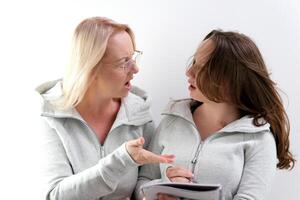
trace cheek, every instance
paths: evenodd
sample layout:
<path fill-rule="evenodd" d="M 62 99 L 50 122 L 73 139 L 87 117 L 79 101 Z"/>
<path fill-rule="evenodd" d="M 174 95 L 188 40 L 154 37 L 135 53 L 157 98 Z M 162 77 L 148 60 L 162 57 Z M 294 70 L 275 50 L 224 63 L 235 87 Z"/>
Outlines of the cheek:
<path fill-rule="evenodd" d="M 205 97 L 207 96 L 204 96 L 202 92 L 197 88 L 198 89 L 196 89 L 191 93 L 191 97 L 196 100 L 203 102 L 207 102 L 209 100 Z"/>
<path fill-rule="evenodd" d="M 101 74 L 101 79 L 107 84 L 105 85 L 110 85 L 114 86 L 122 84 L 125 80 L 126 78 L 125 74 L 121 74 L 120 72 L 116 71 L 109 71 L 111 72 L 106 71 Z"/>

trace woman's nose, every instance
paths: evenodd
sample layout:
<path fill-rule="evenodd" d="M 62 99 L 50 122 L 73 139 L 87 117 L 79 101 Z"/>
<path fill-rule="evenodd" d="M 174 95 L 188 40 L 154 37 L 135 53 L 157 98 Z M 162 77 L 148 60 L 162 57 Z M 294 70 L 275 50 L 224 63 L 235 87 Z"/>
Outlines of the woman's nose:
<path fill-rule="evenodd" d="M 138 68 L 137 64 L 134 64 L 131 69 L 131 71 L 134 75 L 135 74 L 139 72 L 139 66 Z"/>

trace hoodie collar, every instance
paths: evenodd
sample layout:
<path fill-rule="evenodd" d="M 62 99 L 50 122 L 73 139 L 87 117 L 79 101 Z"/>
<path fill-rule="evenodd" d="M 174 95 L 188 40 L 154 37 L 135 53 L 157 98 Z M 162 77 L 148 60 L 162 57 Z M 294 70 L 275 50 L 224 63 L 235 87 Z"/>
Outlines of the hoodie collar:
<path fill-rule="evenodd" d="M 150 109 L 150 99 L 144 91 L 134 85 L 133 87 L 127 96 L 121 99 L 121 105 L 119 110 L 115 121 L 112 127 L 112 129 L 117 127 L 121 125 L 121 124 L 134 125 L 138 126 L 153 120 L 152 119 L 149 109 Z M 41 115 L 44 116 L 56 118 L 74 118 L 79 120 L 84 121 L 80 115 L 75 108 L 71 108 L 66 110 L 60 110 L 56 109 L 54 105 L 50 103 L 53 100 L 60 98 L 62 95 L 62 83 L 61 79 L 45 83 L 36 88 L 36 90 L 39 94 L 42 104 L 41 111 Z"/>
<path fill-rule="evenodd" d="M 258 127 L 253 124 L 253 120 L 254 118 L 248 115 L 246 115 L 241 118 L 234 121 L 230 123 L 224 127 L 220 130 L 217 132 L 235 132 L 252 133 L 264 131 L 269 131 L 270 127 L 269 123 L 265 123 L 264 125 Z M 179 100 L 171 100 L 165 109 L 162 114 L 165 115 L 171 115 L 183 118 L 184 119 L 191 123 L 196 127 L 193 118 L 191 111 L 190 106 L 192 100 L 190 99 L 181 99 Z M 265 121 L 261 118 L 261 122 Z"/>

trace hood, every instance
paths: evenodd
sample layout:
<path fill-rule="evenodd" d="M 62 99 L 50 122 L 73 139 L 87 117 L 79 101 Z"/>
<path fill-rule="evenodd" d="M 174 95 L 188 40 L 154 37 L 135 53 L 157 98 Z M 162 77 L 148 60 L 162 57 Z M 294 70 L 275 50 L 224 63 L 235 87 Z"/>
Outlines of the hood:
<path fill-rule="evenodd" d="M 145 91 L 135 86 L 133 86 L 129 93 L 126 97 L 122 98 L 121 103 L 120 109 L 117 115 L 117 117 L 113 126 L 116 124 L 117 127 L 120 123 L 124 123 L 130 125 L 140 125 L 146 122 L 153 121 L 150 112 L 150 99 Z M 59 98 L 63 95 L 62 92 L 62 80 L 58 78 L 58 80 L 46 82 L 37 87 L 36 90 L 39 96 L 41 103 L 41 115 L 44 116 L 56 118 L 74 118 L 82 120 L 80 115 L 75 108 L 71 108 L 66 110 L 59 110 L 50 102 Z"/>
<path fill-rule="evenodd" d="M 252 133 L 264 131 L 270 131 L 270 127 L 269 123 L 267 123 L 263 125 L 258 127 L 253 124 L 253 120 L 254 118 L 248 115 L 247 115 L 243 117 L 230 123 L 220 130 L 217 132 L 237 132 Z M 183 118 L 194 125 L 193 117 L 190 108 L 191 99 L 181 99 L 179 100 L 171 100 L 166 107 L 162 113 L 164 115 L 170 115 Z M 262 122 L 265 120 L 261 118 Z"/>

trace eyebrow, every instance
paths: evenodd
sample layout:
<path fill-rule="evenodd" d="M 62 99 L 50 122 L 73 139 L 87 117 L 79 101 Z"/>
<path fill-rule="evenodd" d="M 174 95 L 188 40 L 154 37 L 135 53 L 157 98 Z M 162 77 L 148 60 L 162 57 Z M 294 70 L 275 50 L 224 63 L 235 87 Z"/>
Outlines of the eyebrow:
<path fill-rule="evenodd" d="M 126 63 L 126 59 L 131 57 L 127 56 L 123 56 L 125 57 L 122 57 L 115 61 L 114 63 L 118 63 L 123 61 L 123 59 Z"/>
<path fill-rule="evenodd" d="M 115 61 L 118 62 L 122 61 L 122 60 L 127 58 L 131 58 L 131 56 L 133 56 L 135 52 L 134 50 L 133 53 L 129 54 L 131 55 L 124 56 L 120 58 L 117 60 Z"/>

